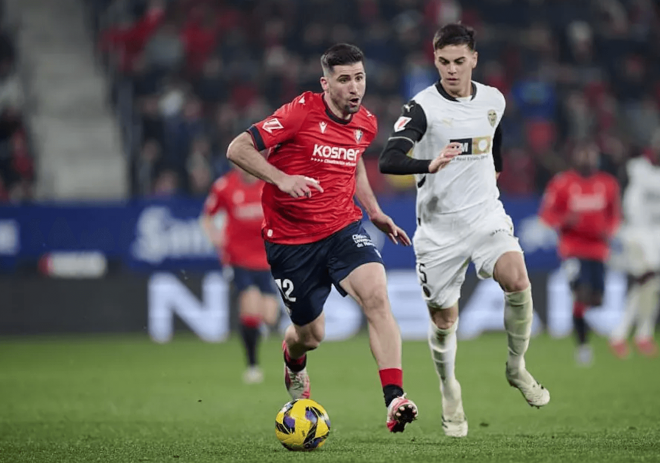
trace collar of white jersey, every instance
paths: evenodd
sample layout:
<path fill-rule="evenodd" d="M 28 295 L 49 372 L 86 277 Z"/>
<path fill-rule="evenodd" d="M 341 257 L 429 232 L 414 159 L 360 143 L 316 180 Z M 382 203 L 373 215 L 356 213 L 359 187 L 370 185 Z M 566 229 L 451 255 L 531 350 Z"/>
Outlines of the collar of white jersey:
<path fill-rule="evenodd" d="M 459 100 L 448 93 L 441 84 L 441 80 L 438 80 L 435 85 L 437 90 L 445 99 L 456 102 L 459 102 Z M 475 99 L 477 92 L 477 87 L 475 83 L 471 81 L 472 91 L 471 100 Z"/>

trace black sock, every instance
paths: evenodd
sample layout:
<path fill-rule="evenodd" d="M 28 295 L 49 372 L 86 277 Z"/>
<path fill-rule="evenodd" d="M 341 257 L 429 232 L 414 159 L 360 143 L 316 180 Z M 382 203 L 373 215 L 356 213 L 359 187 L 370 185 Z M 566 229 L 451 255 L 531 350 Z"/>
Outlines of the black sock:
<path fill-rule="evenodd" d="M 244 345 L 245 346 L 248 363 L 249 366 L 257 366 L 257 347 L 260 337 L 260 332 L 259 328 L 251 327 L 241 323 L 241 334 Z"/>
<path fill-rule="evenodd" d="M 291 359 L 286 350 L 284 352 L 284 360 L 286 365 L 290 370 L 294 372 L 298 372 L 302 370 L 306 367 L 306 363 L 307 355 L 305 354 L 302 358 L 296 359 Z"/>
<path fill-rule="evenodd" d="M 383 391 L 385 400 L 386 407 L 389 407 L 390 404 L 395 398 L 403 396 L 404 392 L 402 388 L 398 386 L 394 385 L 387 385 L 383 387 Z"/>
<path fill-rule="evenodd" d="M 573 322 L 574 330 L 578 344 L 579 346 L 587 344 L 587 336 L 588 326 L 583 316 L 579 316 L 573 315 Z"/>

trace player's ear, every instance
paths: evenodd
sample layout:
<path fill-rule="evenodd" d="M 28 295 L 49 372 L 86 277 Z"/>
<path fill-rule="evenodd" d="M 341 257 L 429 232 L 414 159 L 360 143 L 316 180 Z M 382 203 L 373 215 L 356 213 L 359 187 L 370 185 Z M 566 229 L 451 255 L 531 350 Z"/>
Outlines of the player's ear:
<path fill-rule="evenodd" d="M 478 53 L 479 52 L 475 51 L 473 53 L 472 65 L 472 69 L 474 69 L 476 67 L 478 60 Z"/>
<path fill-rule="evenodd" d="M 323 90 L 323 91 L 327 91 L 328 89 L 328 81 L 326 77 L 324 76 L 323 75 L 320 79 L 320 83 Z"/>

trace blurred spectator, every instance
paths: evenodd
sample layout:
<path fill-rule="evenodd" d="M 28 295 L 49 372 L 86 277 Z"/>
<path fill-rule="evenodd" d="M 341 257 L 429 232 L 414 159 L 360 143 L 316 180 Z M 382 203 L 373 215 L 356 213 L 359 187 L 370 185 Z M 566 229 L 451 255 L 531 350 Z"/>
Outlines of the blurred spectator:
<path fill-rule="evenodd" d="M 0 27 L 0 202 L 7 201 L 19 202 L 31 199 L 33 195 L 32 184 L 34 180 L 34 171 L 33 160 L 24 123 L 24 93 L 19 76 L 15 73 L 16 51 L 11 36 Z"/>
<path fill-rule="evenodd" d="M 225 149 L 235 134 L 305 90 L 320 91 L 319 56 L 335 41 L 353 42 L 365 50 L 368 88 L 364 104 L 379 117 L 380 133 L 364 157 L 374 159 L 379 153 L 403 102 L 437 78 L 430 41 L 437 27 L 460 19 L 476 28 L 480 64 L 474 78 L 501 90 L 508 99 L 503 123 L 506 169 L 500 180 L 503 191 L 513 195 L 540 193 L 551 176 L 566 165 L 564 147 L 568 140 L 598 138 L 609 170 L 619 172 L 627 157 L 649 145 L 654 130 L 660 123 L 660 72 L 655 64 L 660 60 L 659 5 L 652 0 L 606 0 L 589 2 L 542 0 L 359 0 L 354 9 L 338 8 L 330 0 L 211 0 L 95 0 L 96 22 L 102 26 L 98 39 L 106 62 L 118 80 L 129 78 L 135 113 L 120 117 L 137 117 L 133 135 L 137 140 L 134 157 L 141 157 L 141 146 L 153 140 L 162 148 L 161 158 L 170 168 L 157 176 L 158 191 L 174 190 L 196 195 L 211 178 L 226 170 Z M 413 189 L 409 182 L 383 182 L 383 192 Z M 146 185 L 135 190 L 139 195 L 154 190 Z M 143 182 L 153 182 L 153 176 L 143 176 Z M 0 36 L 0 57 L 4 46 Z"/>
<path fill-rule="evenodd" d="M 180 178 L 176 171 L 169 169 L 161 170 L 155 179 L 153 190 L 151 190 L 151 196 L 160 198 L 174 196 L 178 195 L 180 192 Z"/>

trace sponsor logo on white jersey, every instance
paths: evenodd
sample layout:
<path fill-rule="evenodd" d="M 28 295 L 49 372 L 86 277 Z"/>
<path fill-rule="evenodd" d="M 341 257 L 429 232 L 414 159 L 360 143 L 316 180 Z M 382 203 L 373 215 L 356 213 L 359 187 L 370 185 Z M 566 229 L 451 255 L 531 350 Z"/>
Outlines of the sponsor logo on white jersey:
<path fill-rule="evenodd" d="M 264 122 L 262 126 L 263 129 L 270 134 L 271 134 L 276 130 L 283 129 L 283 127 L 279 120 L 277 118 L 273 118 Z"/>
<path fill-rule="evenodd" d="M 315 144 L 312 156 L 313 158 L 336 159 L 347 161 L 356 162 L 361 149 L 357 149 L 338 147 L 334 147 Z"/>

